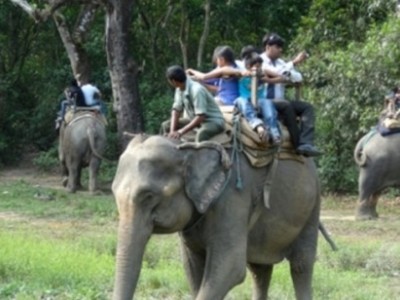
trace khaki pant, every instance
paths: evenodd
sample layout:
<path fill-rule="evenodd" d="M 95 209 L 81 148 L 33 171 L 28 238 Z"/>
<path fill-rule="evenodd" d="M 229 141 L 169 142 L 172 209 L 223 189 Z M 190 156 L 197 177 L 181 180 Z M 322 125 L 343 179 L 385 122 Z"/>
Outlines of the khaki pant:
<path fill-rule="evenodd" d="M 203 122 L 197 129 L 197 131 L 195 141 L 199 142 L 211 139 L 211 137 L 212 137 L 224 131 L 224 126 L 211 122 Z M 164 121 L 161 126 L 161 133 L 165 135 L 169 133 L 170 132 L 170 128 L 171 122 L 169 119 L 168 121 Z M 180 118 L 178 122 L 178 129 L 182 128 L 188 124 L 189 124 L 191 120 L 184 118 Z"/>

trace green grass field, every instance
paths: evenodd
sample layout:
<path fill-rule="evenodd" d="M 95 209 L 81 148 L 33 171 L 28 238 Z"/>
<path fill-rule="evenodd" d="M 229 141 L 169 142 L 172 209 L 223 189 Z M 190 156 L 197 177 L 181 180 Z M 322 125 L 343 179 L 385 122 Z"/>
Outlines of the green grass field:
<path fill-rule="evenodd" d="M 116 230 L 118 218 L 112 194 L 93 197 L 84 192 L 69 194 L 53 183 L 49 185 L 38 185 L 34 176 L 29 179 L 10 179 L 0 176 L 0 299 L 28 300 L 33 299 L 94 299 L 109 299 L 112 292 L 116 243 Z M 326 196 L 323 200 L 322 220 L 340 249 L 334 253 L 320 234 L 318 253 L 314 276 L 314 298 L 338 300 L 349 299 L 371 300 L 398 299 L 400 292 L 400 201 L 393 196 L 382 200 L 379 207 L 380 219 L 376 221 L 355 222 L 353 215 L 357 197 L 342 197 Z M 172 300 L 191 299 L 180 258 L 178 235 L 153 236 L 148 245 L 135 299 L 157 299 Z M 294 299 L 294 295 L 287 262 L 275 266 L 270 292 L 270 300 Z M 248 275 L 244 283 L 234 288 L 226 298 L 233 300 L 251 299 L 251 281 Z M 46 177 L 42 174 L 41 181 L 46 181 Z"/>

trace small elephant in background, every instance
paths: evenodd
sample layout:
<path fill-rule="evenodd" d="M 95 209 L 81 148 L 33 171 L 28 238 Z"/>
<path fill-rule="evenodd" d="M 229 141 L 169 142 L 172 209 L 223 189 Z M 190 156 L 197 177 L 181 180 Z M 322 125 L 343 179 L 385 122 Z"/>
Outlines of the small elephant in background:
<path fill-rule="evenodd" d="M 356 146 L 354 152 L 354 157 L 355 161 L 359 167 L 358 190 L 359 188 L 359 200 L 356 211 L 356 218 L 361 220 L 378 218 L 377 205 L 381 193 L 388 187 L 396 187 L 400 186 L 400 134 L 397 133 L 383 136 L 377 132 L 373 131 L 360 138 Z"/>
<path fill-rule="evenodd" d="M 270 193 L 269 208 L 264 205 L 264 184 L 272 166 L 254 169 L 243 154 L 239 153 L 240 165 L 239 169 L 230 160 L 232 149 L 225 149 L 219 144 L 209 141 L 198 143 L 181 143 L 161 136 L 143 137 L 138 135 L 130 143 L 120 158 L 117 171 L 112 186 L 119 214 L 118 238 L 116 260 L 116 274 L 113 295 L 114 300 L 132 299 L 138 281 L 146 245 L 153 233 L 164 234 L 180 232 L 184 268 L 195 300 L 222 300 L 233 287 L 245 279 L 247 265 L 252 274 L 254 282 L 253 299 L 266 299 L 274 265 L 286 258 L 289 262 L 296 298 L 302 300 L 312 300 L 312 277 L 317 245 L 320 205 L 319 183 L 314 162 L 309 158 L 302 162 L 291 160 L 283 160 L 278 162 Z M 236 186 L 239 171 L 243 180 L 243 187 L 240 191 Z"/>
<path fill-rule="evenodd" d="M 67 124 L 63 124 L 60 129 L 59 140 L 59 158 L 62 168 L 63 184 L 69 192 L 74 193 L 81 185 L 80 181 L 82 168 L 89 167 L 89 193 L 95 194 L 97 187 L 97 176 L 101 164 L 102 156 L 106 146 L 106 138 L 105 121 L 96 113 L 88 112 L 77 113 L 71 121 Z"/>

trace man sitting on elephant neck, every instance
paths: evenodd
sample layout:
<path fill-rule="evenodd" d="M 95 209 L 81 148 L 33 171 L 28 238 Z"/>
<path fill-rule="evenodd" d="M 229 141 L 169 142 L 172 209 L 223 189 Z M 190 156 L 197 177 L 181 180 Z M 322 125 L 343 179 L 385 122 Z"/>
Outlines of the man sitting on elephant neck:
<path fill-rule="evenodd" d="M 175 88 L 175 93 L 171 116 L 171 120 L 163 122 L 162 126 L 162 130 L 165 135 L 169 130 L 168 137 L 175 139 L 179 139 L 183 135 L 196 128 L 198 128 L 196 135 L 196 142 L 207 140 L 216 135 L 224 131 L 224 118 L 220 110 L 213 97 L 203 85 L 188 78 L 183 68 L 179 66 L 172 66 L 167 69 L 166 76 L 170 85 Z M 181 118 L 181 114 L 184 110 L 188 118 Z"/>
<path fill-rule="evenodd" d="M 390 93 L 385 97 L 385 107 L 381 114 L 381 115 L 380 119 L 389 118 L 396 119 L 399 117 L 400 111 L 400 87 L 394 87 Z"/>

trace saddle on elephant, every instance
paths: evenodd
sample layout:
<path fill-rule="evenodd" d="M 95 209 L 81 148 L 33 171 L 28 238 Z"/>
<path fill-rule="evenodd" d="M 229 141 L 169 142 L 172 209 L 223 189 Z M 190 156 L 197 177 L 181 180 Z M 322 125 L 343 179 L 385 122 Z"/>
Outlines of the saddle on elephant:
<path fill-rule="evenodd" d="M 282 139 L 282 144 L 278 147 L 272 145 L 272 144 L 263 142 L 260 137 L 251 127 L 245 119 L 236 111 L 234 106 L 220 106 L 220 108 L 225 120 L 225 130 L 221 133 L 211 138 L 211 141 L 217 142 L 226 148 L 237 147 L 245 154 L 252 166 L 257 167 L 265 167 L 276 158 L 280 160 L 295 160 L 304 163 L 304 157 L 297 154 L 291 143 L 288 130 L 280 123 L 280 127 Z M 186 141 L 194 141 L 195 132 L 185 134 L 183 139 Z M 237 141 L 240 145 L 234 145 Z"/>
<path fill-rule="evenodd" d="M 97 119 L 103 123 L 106 127 L 108 124 L 107 120 L 105 117 L 98 108 L 94 107 L 72 107 L 68 109 L 67 110 L 64 119 L 65 123 L 65 127 L 73 121 L 85 117 L 93 117 Z"/>

